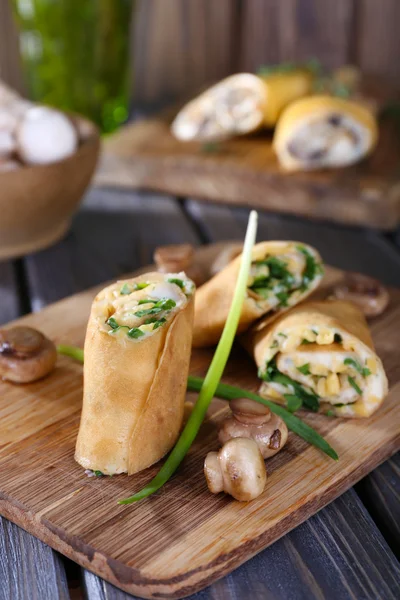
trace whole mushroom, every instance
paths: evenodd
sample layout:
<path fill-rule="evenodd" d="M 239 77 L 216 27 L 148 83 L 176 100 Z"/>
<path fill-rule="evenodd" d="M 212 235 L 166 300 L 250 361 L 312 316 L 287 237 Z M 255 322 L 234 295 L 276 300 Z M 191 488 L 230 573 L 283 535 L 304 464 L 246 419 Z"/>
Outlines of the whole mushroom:
<path fill-rule="evenodd" d="M 232 415 L 223 421 L 219 429 L 218 437 L 221 444 L 225 443 L 229 440 L 235 438 L 250 438 L 256 442 L 264 459 L 271 457 L 281 450 L 287 441 L 288 435 L 288 430 L 286 425 L 280 417 L 272 413 L 267 406 L 246 398 L 233 399 L 230 403 L 230 407 L 232 411 Z"/>
<path fill-rule="evenodd" d="M 32 328 L 23 326 L 13 327 L 13 328 L 0 330 L 0 378 L 4 380 L 16 383 L 27 383 L 35 381 L 47 375 L 54 369 L 57 358 L 57 353 L 56 348 L 52 341 L 47 338 L 40 332 Z"/>
<path fill-rule="evenodd" d="M 381 315 L 389 304 L 389 294 L 386 288 L 377 280 L 368 276 L 358 273 L 354 273 L 348 272 L 345 276 L 342 282 L 338 284 L 333 288 L 332 293 L 333 297 L 342 300 L 346 300 L 355 304 L 359 307 L 366 317 L 373 317 Z"/>
<path fill-rule="evenodd" d="M 253 440 L 246 438 L 235 438 L 230 440 L 217 452 L 211 452 L 207 454 L 204 464 L 204 472 L 209 490 L 214 494 L 224 491 L 232 496 L 237 500 L 243 502 L 255 499 L 264 491 L 267 475 L 263 458 L 257 445 Z"/>
<path fill-rule="evenodd" d="M 61 160 L 73 154 L 77 148 L 78 144 L 78 135 L 76 130 L 69 118 L 60 112 L 50 108 L 41 106 L 34 106 L 26 111 L 16 130 L 16 134 L 17 151 L 22 160 L 28 164 L 46 164 Z"/>

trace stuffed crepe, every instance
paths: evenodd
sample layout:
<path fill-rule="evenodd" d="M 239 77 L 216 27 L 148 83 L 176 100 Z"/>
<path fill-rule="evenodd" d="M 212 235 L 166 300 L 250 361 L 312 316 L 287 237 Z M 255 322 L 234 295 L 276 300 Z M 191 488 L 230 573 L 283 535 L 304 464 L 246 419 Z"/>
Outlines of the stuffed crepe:
<path fill-rule="evenodd" d="M 332 301 L 302 303 L 271 323 L 260 322 L 244 336 L 244 344 L 252 354 L 259 369 L 259 376 L 263 381 L 259 394 L 294 409 L 302 407 L 314 411 L 340 417 L 367 417 L 377 410 L 387 394 L 388 383 L 381 361 L 375 352 L 366 320 L 360 310 L 350 302 Z"/>
<path fill-rule="evenodd" d="M 103 289 L 94 299 L 88 324 L 84 349 L 84 390 L 82 414 L 76 447 L 75 460 L 86 469 L 97 470 L 108 475 L 120 473 L 136 473 L 161 459 L 174 445 L 182 424 L 192 338 L 194 284 L 184 273 L 174 274 L 148 273 L 135 278 L 117 282 Z"/>
<path fill-rule="evenodd" d="M 302 243 L 290 241 L 273 241 L 258 243 L 253 249 L 253 257 L 247 289 L 238 328 L 238 333 L 245 331 L 252 323 L 264 315 L 272 318 L 303 300 L 319 285 L 323 275 L 322 261 L 317 251 L 312 247 Z M 195 347 L 209 346 L 217 343 L 222 332 L 229 310 L 241 261 L 241 254 L 196 291 L 193 343 Z"/>

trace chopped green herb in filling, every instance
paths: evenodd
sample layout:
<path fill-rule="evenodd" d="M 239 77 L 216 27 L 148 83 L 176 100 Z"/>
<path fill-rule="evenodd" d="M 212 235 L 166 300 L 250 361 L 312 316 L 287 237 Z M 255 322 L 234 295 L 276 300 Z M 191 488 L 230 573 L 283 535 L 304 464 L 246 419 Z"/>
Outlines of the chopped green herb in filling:
<path fill-rule="evenodd" d="M 96 470 L 94 471 L 93 472 L 96 477 L 102 477 L 104 475 L 100 470 Z"/>
<path fill-rule="evenodd" d="M 304 345 L 310 344 L 314 343 L 304 338 L 303 339 L 301 343 L 301 345 Z"/>
<path fill-rule="evenodd" d="M 308 363 L 296 368 L 301 373 L 305 375 L 310 375 L 310 363 Z"/>
<path fill-rule="evenodd" d="M 118 329 L 120 327 L 119 325 L 113 317 L 111 317 L 107 320 L 107 324 L 114 330 Z"/>
<path fill-rule="evenodd" d="M 334 343 L 342 343 L 343 340 L 341 335 L 337 333 L 335 333 L 334 336 Z"/>
<path fill-rule="evenodd" d="M 120 290 L 120 295 L 128 295 L 135 291 L 144 289 L 150 285 L 149 283 L 143 282 L 139 282 L 141 283 L 136 283 L 132 285 L 125 283 Z"/>
<path fill-rule="evenodd" d="M 343 361 L 345 365 L 351 366 L 357 371 L 364 377 L 365 377 L 371 374 L 371 372 L 367 367 L 363 367 L 355 360 L 351 358 L 347 358 Z"/>
<path fill-rule="evenodd" d="M 264 381 L 278 383 L 287 387 L 291 385 L 294 390 L 294 394 L 288 394 L 291 396 L 296 396 L 301 403 L 301 405 L 315 412 L 317 412 L 319 408 L 319 397 L 314 393 L 306 391 L 303 386 L 286 375 L 282 374 L 277 367 L 274 359 L 267 366 L 266 371 L 259 374 Z M 293 399 L 292 404 L 293 406 Z"/>
<path fill-rule="evenodd" d="M 127 332 L 128 337 L 135 339 L 136 339 L 145 335 L 145 333 L 140 329 L 136 327 L 134 328 L 129 329 L 128 334 Z"/>
<path fill-rule="evenodd" d="M 282 332 L 280 332 L 279 331 L 278 336 L 284 337 L 282 338 L 287 338 L 288 336 Z"/>
<path fill-rule="evenodd" d="M 126 282 L 122 287 L 120 291 L 120 295 L 129 295 L 131 292 L 132 291 L 130 287 Z"/>
<path fill-rule="evenodd" d="M 183 289 L 185 288 L 185 284 L 184 281 L 178 278 L 170 278 L 169 277 L 168 282 L 171 283 L 178 285 L 181 289 Z"/>
<path fill-rule="evenodd" d="M 297 248 L 305 257 L 306 261 L 306 266 L 303 275 L 303 279 L 302 284 L 300 290 L 305 291 L 318 274 L 319 275 L 323 273 L 323 269 L 322 265 L 315 260 L 314 256 L 310 253 L 306 247 L 298 245 Z"/>
<path fill-rule="evenodd" d="M 150 285 L 150 284 L 145 282 L 141 282 L 139 283 L 135 283 L 133 287 L 135 291 L 144 289 Z"/>
<path fill-rule="evenodd" d="M 150 315 L 157 314 L 164 311 L 172 309 L 176 306 L 176 302 L 171 299 L 163 299 L 156 302 L 152 308 L 140 310 L 133 314 L 139 318 Z"/>
<path fill-rule="evenodd" d="M 289 294 L 285 292 L 279 292 L 275 294 L 277 295 L 276 296 L 279 300 L 280 301 L 279 304 L 280 307 L 287 307 L 288 305 Z"/>
<path fill-rule="evenodd" d="M 362 391 L 360 387 L 358 385 L 353 377 L 349 376 L 348 377 L 348 381 L 350 384 L 355 390 L 359 395 L 362 395 Z"/>
<path fill-rule="evenodd" d="M 274 340 L 272 344 L 270 345 L 270 349 L 273 349 L 278 348 L 279 345 L 277 340 Z"/>

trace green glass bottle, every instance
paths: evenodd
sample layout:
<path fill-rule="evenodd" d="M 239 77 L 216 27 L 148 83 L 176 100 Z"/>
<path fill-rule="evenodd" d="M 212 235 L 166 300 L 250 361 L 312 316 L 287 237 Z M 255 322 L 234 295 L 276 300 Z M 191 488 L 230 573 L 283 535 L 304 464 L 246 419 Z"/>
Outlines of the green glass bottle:
<path fill-rule="evenodd" d="M 19 30 L 20 49 L 27 86 L 31 99 L 65 110 L 83 114 L 98 124 L 101 130 L 106 133 L 115 130 L 128 116 L 130 93 L 130 64 L 129 57 L 131 16 L 135 0 L 12 0 Z"/>

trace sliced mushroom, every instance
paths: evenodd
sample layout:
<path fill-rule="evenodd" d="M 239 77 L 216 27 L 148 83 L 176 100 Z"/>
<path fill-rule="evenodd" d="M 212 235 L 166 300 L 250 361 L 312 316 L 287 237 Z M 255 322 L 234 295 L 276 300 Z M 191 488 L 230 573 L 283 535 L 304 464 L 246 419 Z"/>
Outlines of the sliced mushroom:
<path fill-rule="evenodd" d="M 190 244 L 180 244 L 176 245 L 160 246 L 156 248 L 153 257 L 157 267 L 157 270 L 163 273 L 178 273 L 183 271 L 187 274 L 189 278 L 193 280 L 197 286 L 201 285 L 205 281 L 205 277 L 200 267 L 196 265 L 193 261 L 195 253 L 194 247 Z"/>
<path fill-rule="evenodd" d="M 229 494 L 239 501 L 249 501 L 256 498 L 264 491 L 267 475 L 263 458 L 257 445 L 253 440 L 246 438 L 236 438 L 228 441 L 218 452 L 210 452 L 206 457 L 204 465 L 204 472 L 209 490 L 215 494 L 223 491 Z"/>
<path fill-rule="evenodd" d="M 281 418 L 271 412 L 267 406 L 246 398 L 231 400 L 230 405 L 233 414 L 221 423 L 218 436 L 221 445 L 225 443 L 229 440 L 235 438 L 250 438 L 256 442 L 264 459 L 271 457 L 281 450 L 287 441 L 288 434 L 288 430 L 286 425 Z"/>
<path fill-rule="evenodd" d="M 359 307 L 366 317 L 374 317 L 382 314 L 387 307 L 389 302 L 389 294 L 387 289 L 377 280 L 368 276 L 358 273 L 346 273 L 344 280 L 333 288 L 332 293 L 333 297 L 342 300 L 346 300 L 355 304 Z"/>
<path fill-rule="evenodd" d="M 57 358 L 57 352 L 54 344 L 40 332 L 30 327 L 19 326 L 8 329 L 4 329 L 0 330 L 0 377 L 4 380 L 16 383 L 27 383 L 35 381 L 47 375 L 54 369 Z"/>

